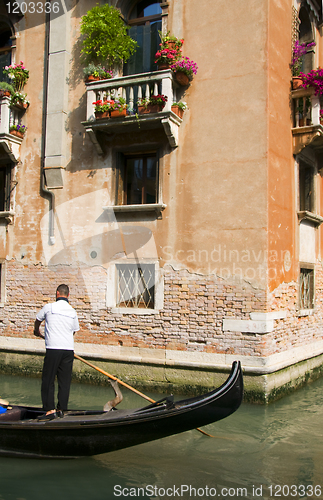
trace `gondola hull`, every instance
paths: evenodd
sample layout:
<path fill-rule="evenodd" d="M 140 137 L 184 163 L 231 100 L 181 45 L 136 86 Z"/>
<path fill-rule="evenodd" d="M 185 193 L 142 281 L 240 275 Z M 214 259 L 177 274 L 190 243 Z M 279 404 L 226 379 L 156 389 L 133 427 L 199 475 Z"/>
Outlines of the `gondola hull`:
<path fill-rule="evenodd" d="M 237 410 L 243 399 L 243 383 L 241 366 L 239 362 L 234 362 L 229 378 L 221 387 L 202 396 L 182 400 L 174 403 L 169 397 L 157 403 L 142 408 L 131 410 L 113 410 L 109 412 L 89 411 L 69 411 L 63 418 L 59 418 L 49 421 L 40 421 L 36 418 L 44 413 L 40 408 L 17 406 L 0 415 L 0 455 L 23 457 L 54 458 L 73 458 L 94 455 L 109 452 L 165 437 L 209 424 L 225 418 Z"/>

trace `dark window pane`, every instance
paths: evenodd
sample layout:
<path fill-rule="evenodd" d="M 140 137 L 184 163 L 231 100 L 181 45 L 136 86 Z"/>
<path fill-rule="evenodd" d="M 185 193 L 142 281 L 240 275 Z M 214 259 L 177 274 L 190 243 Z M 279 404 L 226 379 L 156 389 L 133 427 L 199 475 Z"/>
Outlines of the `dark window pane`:
<path fill-rule="evenodd" d="M 300 207 L 300 211 L 305 211 L 314 212 L 314 177 L 313 168 L 305 166 L 300 166 L 299 179 L 299 187 Z"/>
<path fill-rule="evenodd" d="M 4 211 L 5 209 L 5 194 L 6 180 L 5 169 L 0 169 L 0 211 Z"/>
<path fill-rule="evenodd" d="M 161 21 L 157 21 L 153 24 L 146 24 L 138 26 L 132 26 L 128 32 L 129 36 L 138 42 L 138 46 L 135 52 L 124 66 L 124 75 L 138 74 L 157 70 L 157 64 L 155 64 L 155 55 L 159 47 L 160 39 L 158 31 L 161 31 Z"/>
<path fill-rule="evenodd" d="M 157 182 L 156 175 L 156 158 L 154 157 L 148 157 L 147 159 L 146 178 L 146 203 L 156 203 L 156 180 Z"/>
<path fill-rule="evenodd" d="M 125 169 L 126 191 L 124 197 L 124 204 L 130 205 L 137 204 L 157 203 L 157 164 L 156 155 L 149 156 L 135 157 L 125 157 Z M 117 199 L 121 199 L 119 195 Z"/>
<path fill-rule="evenodd" d="M 142 204 L 143 179 L 143 159 L 127 159 L 126 167 L 127 187 L 127 204 Z"/>

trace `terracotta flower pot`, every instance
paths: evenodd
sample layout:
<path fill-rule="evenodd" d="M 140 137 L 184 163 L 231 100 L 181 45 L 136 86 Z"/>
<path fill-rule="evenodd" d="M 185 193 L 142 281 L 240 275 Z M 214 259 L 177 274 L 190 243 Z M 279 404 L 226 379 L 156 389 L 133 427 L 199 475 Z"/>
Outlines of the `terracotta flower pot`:
<path fill-rule="evenodd" d="M 11 95 L 9 91 L 4 90 L 0 90 L 0 97 L 10 97 Z"/>
<path fill-rule="evenodd" d="M 182 119 L 183 118 L 184 110 L 180 108 L 176 105 L 172 105 L 171 109 L 178 117 Z"/>
<path fill-rule="evenodd" d="M 167 41 L 169 42 L 165 42 L 165 46 L 166 45 L 168 49 L 173 50 L 177 49 L 176 48 L 176 42 L 174 41 Z"/>
<path fill-rule="evenodd" d="M 146 106 L 142 105 L 141 107 L 139 104 L 138 109 L 138 114 L 143 114 L 156 113 L 162 111 L 163 107 L 162 105 L 158 104 L 149 104 Z"/>
<path fill-rule="evenodd" d="M 126 108 L 118 110 L 111 110 L 110 113 L 110 117 L 112 118 L 125 117 L 127 113 Z"/>
<path fill-rule="evenodd" d="M 175 74 L 175 78 L 178 83 L 183 86 L 187 86 L 189 83 L 189 78 L 186 73 L 185 73 L 181 71 L 177 71 Z"/>
<path fill-rule="evenodd" d="M 11 129 L 10 134 L 20 138 L 23 138 L 24 136 L 24 134 L 16 130 L 12 130 Z"/>
<path fill-rule="evenodd" d="M 301 86 L 303 82 L 303 81 L 300 77 L 296 76 L 293 76 L 292 79 L 292 89 L 295 90 L 301 87 Z"/>

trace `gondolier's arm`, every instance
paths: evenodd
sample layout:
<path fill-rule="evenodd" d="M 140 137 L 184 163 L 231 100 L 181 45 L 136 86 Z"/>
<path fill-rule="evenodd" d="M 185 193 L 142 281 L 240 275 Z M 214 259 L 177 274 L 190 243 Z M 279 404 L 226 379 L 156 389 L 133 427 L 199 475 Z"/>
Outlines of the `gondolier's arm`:
<path fill-rule="evenodd" d="M 42 322 L 37 319 L 35 320 L 34 329 L 34 335 L 37 337 L 43 338 L 44 339 L 45 338 L 44 335 L 42 335 L 39 328 L 41 323 Z"/>

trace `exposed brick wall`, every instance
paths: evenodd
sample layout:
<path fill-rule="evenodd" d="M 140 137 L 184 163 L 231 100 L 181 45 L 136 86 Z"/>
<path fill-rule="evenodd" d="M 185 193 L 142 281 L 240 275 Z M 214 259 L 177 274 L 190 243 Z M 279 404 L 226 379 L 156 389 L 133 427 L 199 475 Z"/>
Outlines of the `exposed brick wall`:
<path fill-rule="evenodd" d="M 223 353 L 257 356 L 265 356 L 320 339 L 323 335 L 323 309 L 322 305 L 323 275 L 321 268 L 316 269 L 316 310 L 313 316 L 299 317 L 297 313 L 298 287 L 296 283 L 283 284 L 267 296 L 265 291 L 256 289 L 247 283 L 239 281 L 230 283 L 215 276 L 205 276 L 193 274 L 186 271 L 176 271 L 169 266 L 164 269 L 164 308 L 157 314 L 150 315 L 120 314 L 112 313 L 105 305 L 107 280 L 106 270 L 100 267 L 84 268 L 68 266 L 56 266 L 50 269 L 41 265 L 24 265 L 13 260 L 7 263 L 7 274 L 6 281 L 7 299 L 5 305 L 0 311 L 0 335 L 28 337 L 32 337 L 34 320 L 37 312 L 47 302 L 54 300 L 56 285 L 66 282 L 70 287 L 70 301 L 78 313 L 81 329 L 76 335 L 75 341 L 97 344 L 103 344 Z M 267 311 L 288 310 L 287 318 L 275 321 L 275 331 L 264 335 L 235 332 L 223 332 L 222 323 L 224 318 L 250 319 L 250 312 L 266 312 Z"/>

